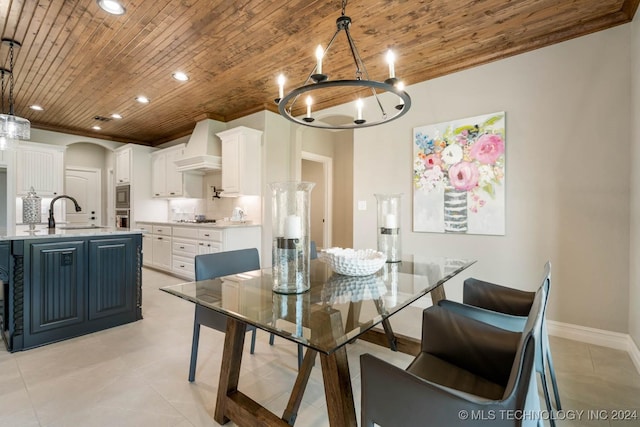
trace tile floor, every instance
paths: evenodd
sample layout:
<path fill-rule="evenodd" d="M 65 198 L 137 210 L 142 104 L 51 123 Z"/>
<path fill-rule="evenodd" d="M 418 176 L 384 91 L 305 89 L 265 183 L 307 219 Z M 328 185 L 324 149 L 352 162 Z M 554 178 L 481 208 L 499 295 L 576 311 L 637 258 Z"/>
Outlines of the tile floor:
<path fill-rule="evenodd" d="M 168 426 L 185 427 L 218 425 L 212 420 L 223 337 L 221 333 L 202 328 L 196 383 L 190 384 L 187 380 L 192 324 L 193 305 L 156 289 L 182 280 L 145 268 L 143 291 L 143 321 L 31 350 L 12 354 L 0 349 L 0 427 L 125 426 Z M 640 417 L 640 377 L 628 355 L 624 352 L 553 337 L 551 344 L 555 360 L 562 400 L 566 410 L 602 410 L 623 409 L 636 410 Z M 268 334 L 259 330 L 255 356 L 245 353 L 239 388 L 278 414 L 284 409 L 296 374 L 296 345 L 281 339 L 272 347 L 268 345 Z M 303 427 L 328 426 L 320 368 L 314 368 L 296 424 Z M 371 352 L 403 367 L 410 362 L 409 356 L 392 352 L 365 342 L 357 342 L 348 348 L 356 408 L 359 413 L 359 354 Z M 622 422 L 588 419 L 584 414 L 582 419 L 558 422 L 559 426 L 597 426 L 640 425 L 640 420 Z"/>

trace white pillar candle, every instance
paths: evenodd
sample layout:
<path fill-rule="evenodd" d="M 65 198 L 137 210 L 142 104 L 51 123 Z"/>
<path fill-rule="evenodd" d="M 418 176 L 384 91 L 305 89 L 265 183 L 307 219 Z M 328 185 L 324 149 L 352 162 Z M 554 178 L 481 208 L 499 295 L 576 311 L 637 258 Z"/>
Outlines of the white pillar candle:
<path fill-rule="evenodd" d="M 357 109 L 357 120 L 362 120 L 363 101 L 360 99 L 358 99 L 356 103 Z"/>
<path fill-rule="evenodd" d="M 401 81 L 397 83 L 397 86 L 396 86 L 399 91 L 404 91 L 405 87 L 403 82 Z M 404 99 L 403 101 L 402 97 L 399 97 L 399 102 L 401 105 L 404 104 Z"/>
<path fill-rule="evenodd" d="M 398 228 L 398 223 L 396 215 L 392 214 L 386 214 L 384 218 L 384 228 L 393 229 Z"/>
<path fill-rule="evenodd" d="M 290 215 L 285 218 L 284 225 L 284 239 L 297 239 L 301 238 L 301 218 L 296 215 Z"/>

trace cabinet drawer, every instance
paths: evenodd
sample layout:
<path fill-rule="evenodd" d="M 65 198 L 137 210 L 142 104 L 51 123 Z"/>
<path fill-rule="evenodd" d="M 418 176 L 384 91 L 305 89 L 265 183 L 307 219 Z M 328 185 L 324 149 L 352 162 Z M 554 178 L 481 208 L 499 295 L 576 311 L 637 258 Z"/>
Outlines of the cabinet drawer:
<path fill-rule="evenodd" d="M 195 275 L 194 263 L 192 259 L 182 257 L 174 256 L 172 266 L 172 271 L 193 279 Z"/>
<path fill-rule="evenodd" d="M 143 223 L 137 222 L 139 223 L 136 223 L 137 228 L 141 230 L 145 233 L 151 233 L 152 231 L 152 225 L 150 224 Z"/>
<path fill-rule="evenodd" d="M 197 242 L 190 240 L 178 239 L 174 237 L 172 240 L 173 244 L 172 249 L 174 255 L 194 256 L 197 252 Z"/>
<path fill-rule="evenodd" d="M 199 232 L 198 238 L 201 240 L 210 240 L 215 241 L 222 242 L 222 235 L 223 231 L 221 230 L 209 229 L 198 229 L 198 234 Z"/>
<path fill-rule="evenodd" d="M 160 235 L 171 236 L 172 234 L 172 227 L 170 226 L 166 226 L 154 225 L 153 224 L 152 229 L 153 234 Z"/>
<path fill-rule="evenodd" d="M 180 237 L 197 239 L 199 237 L 198 234 L 198 229 L 193 227 L 172 227 L 172 232 L 174 237 Z"/>

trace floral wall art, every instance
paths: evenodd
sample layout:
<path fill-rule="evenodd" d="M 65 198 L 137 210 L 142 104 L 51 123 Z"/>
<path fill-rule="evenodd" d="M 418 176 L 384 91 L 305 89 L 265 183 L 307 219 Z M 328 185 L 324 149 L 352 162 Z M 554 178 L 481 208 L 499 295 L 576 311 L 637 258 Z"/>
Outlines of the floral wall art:
<path fill-rule="evenodd" d="M 504 235 L 505 231 L 505 112 L 499 112 L 480 116 L 414 128 L 413 141 L 414 159 L 414 183 L 413 230 L 417 232 L 435 232 L 473 234 Z"/>

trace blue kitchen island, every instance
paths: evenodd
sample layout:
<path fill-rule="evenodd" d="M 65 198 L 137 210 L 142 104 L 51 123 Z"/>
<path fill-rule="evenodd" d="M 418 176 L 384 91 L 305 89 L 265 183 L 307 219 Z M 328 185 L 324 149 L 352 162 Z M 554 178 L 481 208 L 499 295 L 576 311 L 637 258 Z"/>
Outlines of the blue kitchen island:
<path fill-rule="evenodd" d="M 19 351 L 94 332 L 142 319 L 141 296 L 142 237 L 141 232 L 104 228 L 43 229 L 32 232 L 17 232 L 15 236 L 0 237 L 0 279 L 2 283 L 2 337 L 9 351 Z"/>

